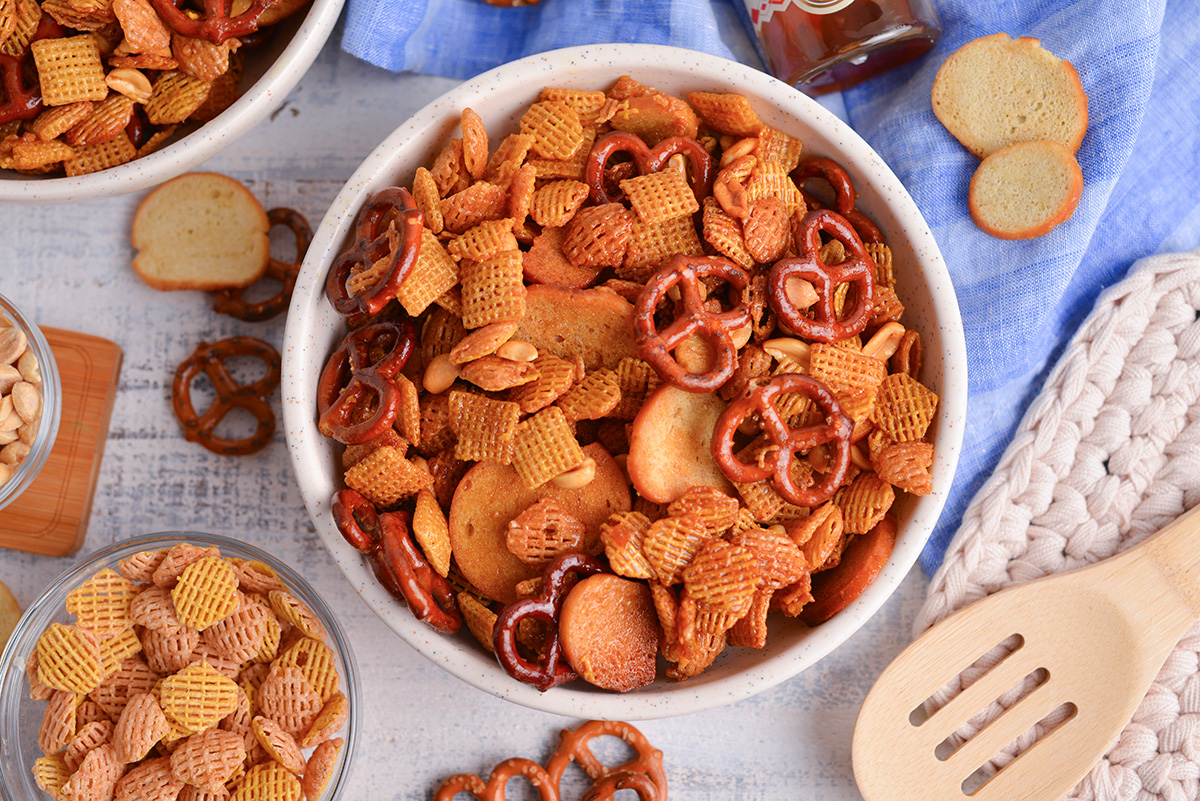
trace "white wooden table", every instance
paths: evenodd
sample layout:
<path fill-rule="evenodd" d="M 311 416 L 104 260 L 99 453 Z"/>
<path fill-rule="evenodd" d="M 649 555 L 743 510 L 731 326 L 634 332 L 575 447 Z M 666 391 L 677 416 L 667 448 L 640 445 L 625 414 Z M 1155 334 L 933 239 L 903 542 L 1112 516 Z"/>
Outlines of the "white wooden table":
<path fill-rule="evenodd" d="M 360 666 L 364 702 L 360 743 L 346 799 L 427 799 L 442 778 L 457 771 L 483 773 L 507 757 L 547 758 L 561 728 L 580 722 L 515 706 L 462 683 L 427 662 L 382 625 L 345 582 L 316 535 L 298 494 L 282 432 L 262 453 L 242 458 L 219 457 L 185 440 L 168 402 L 173 371 L 198 342 L 242 334 L 282 343 L 283 319 L 253 325 L 212 313 L 202 292 L 160 293 L 145 286 L 130 269 L 129 227 L 141 194 L 89 203 L 26 206 L 0 203 L 0 289 L 41 324 L 114 339 L 125 350 L 124 364 L 86 543 L 75 557 L 53 558 L 0 550 L 0 578 L 26 606 L 48 582 L 94 550 L 130 536 L 166 530 L 202 530 L 241 538 L 268 550 L 303 573 L 342 618 Z M 858 799 L 850 764 L 850 739 L 857 708 L 876 677 L 906 643 L 926 580 L 916 567 L 898 592 L 858 634 L 814 668 L 769 692 L 719 710 L 638 725 L 664 753 L 673 799 L 803 799 L 807 801 Z M 336 193 L 364 157 L 409 115 L 456 83 L 446 79 L 386 73 L 337 50 L 340 26 L 315 64 L 279 111 L 222 154 L 201 167 L 243 180 L 266 208 L 288 206 L 303 212 L 316 228 Z M 514 783 L 511 798 L 527 794 Z"/>

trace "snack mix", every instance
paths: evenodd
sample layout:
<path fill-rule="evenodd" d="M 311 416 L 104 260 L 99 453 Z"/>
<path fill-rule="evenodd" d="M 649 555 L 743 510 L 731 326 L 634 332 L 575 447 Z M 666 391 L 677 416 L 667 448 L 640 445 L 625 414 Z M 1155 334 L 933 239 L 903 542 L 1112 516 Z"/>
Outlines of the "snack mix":
<path fill-rule="evenodd" d="M 728 646 L 764 648 L 770 611 L 817 626 L 851 602 L 885 565 L 898 531 L 891 508 L 898 492 L 929 494 L 934 446 L 927 439 L 939 398 L 920 382 L 921 335 L 905 326 L 887 237 L 859 209 L 847 171 L 827 157 L 802 158 L 802 141 L 763 123 L 745 96 L 703 92 L 675 98 L 625 76 L 605 91 L 545 88 L 506 137 L 490 139 L 477 112 L 462 110 L 461 133 L 412 176 L 411 188 L 391 187 L 371 196 L 357 215 L 351 242 L 329 269 L 325 293 L 349 328 L 318 378 L 318 429 L 343 445 L 344 486 L 333 499 L 333 517 L 344 537 L 368 559 L 382 585 L 422 620 L 448 634 L 465 626 L 513 677 L 544 690 L 577 677 L 611 690 L 628 691 L 655 680 L 660 655 L 670 679 L 700 674 Z"/>
<path fill-rule="evenodd" d="M 265 47 L 273 33 L 273 24 L 305 7 L 310 0 L 235 0 L 230 4 L 206 0 L 194 10 L 170 0 L 8 0 L 0 3 L 0 77 L 6 90 L 0 108 L 0 167 L 33 176 L 53 173 L 78 176 L 117 166 L 149 154 L 168 142 L 181 126 L 209 122 L 238 99 L 246 52 Z"/>
<path fill-rule="evenodd" d="M 168 549 L 138 552 L 119 563 L 119 571 L 104 568 L 67 595 L 66 606 L 75 624 L 52 623 L 41 636 L 26 666 L 32 699 L 47 701 L 37 741 L 44 754 L 32 767 L 37 785 L 58 801 L 133 801 L 150 798 L 224 798 L 240 801 L 318 801 L 330 778 L 344 740 L 334 737 L 348 720 L 349 709 L 323 625 L 266 564 L 222 557 L 216 547 L 200 547 L 184 542 Z"/>
<path fill-rule="evenodd" d="M 0 486 L 10 480 L 30 452 L 37 435 L 43 412 L 42 378 L 37 357 L 30 347 L 27 335 L 5 316 L 0 313 Z"/>

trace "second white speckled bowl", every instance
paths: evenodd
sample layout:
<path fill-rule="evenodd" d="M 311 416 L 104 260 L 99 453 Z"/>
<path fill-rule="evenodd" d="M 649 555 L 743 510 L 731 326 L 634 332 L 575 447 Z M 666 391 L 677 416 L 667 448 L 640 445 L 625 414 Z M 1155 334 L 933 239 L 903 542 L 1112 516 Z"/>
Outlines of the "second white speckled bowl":
<path fill-rule="evenodd" d="M 227 109 L 210 122 L 198 125 L 160 150 L 122 165 L 93 173 L 74 177 L 25 175 L 9 170 L 0 171 L 0 201 L 28 202 L 77 201 L 93 200 L 147 189 L 194 168 L 236 141 L 276 109 L 297 84 L 316 58 L 333 30 L 345 0 L 314 0 L 309 8 L 278 23 L 278 30 L 266 48 L 248 55 L 242 80 L 243 94 Z"/>
<path fill-rule="evenodd" d="M 853 634 L 891 595 L 915 562 L 940 513 L 950 487 L 962 439 L 967 381 L 964 338 L 956 297 L 936 243 L 915 204 L 891 170 L 854 131 L 817 103 L 785 84 L 745 65 L 697 52 L 662 46 L 620 44 L 570 48 L 530 57 L 496 68 L 463 84 L 422 109 L 387 138 L 363 163 L 334 201 L 316 233 L 295 288 L 285 334 L 283 358 L 283 415 L 293 463 L 306 506 L 320 535 L 344 574 L 370 607 L 410 646 L 454 675 L 490 693 L 526 706 L 573 717 L 634 720 L 690 713 L 738 701 L 778 684 L 811 666 Z M 764 649 L 730 648 L 704 674 L 679 684 L 662 678 L 641 690 L 617 695 L 577 682 L 542 693 L 512 679 L 465 633 L 447 637 L 419 622 L 380 587 L 365 560 L 339 535 L 329 505 L 340 484 L 337 450 L 316 428 L 316 385 L 321 368 L 346 331 L 344 322 L 325 299 L 324 282 L 329 266 L 350 237 L 354 215 L 370 195 L 392 184 L 410 186 L 416 166 L 428 165 L 445 141 L 456 135 L 462 109 L 469 106 L 482 116 L 493 142 L 515 129 L 522 113 L 545 85 L 603 90 L 623 74 L 680 97 L 690 91 L 738 92 L 747 96 L 764 122 L 803 139 L 806 154 L 832 156 L 846 168 L 860 194 L 859 207 L 879 225 L 892 249 L 907 323 L 921 332 L 925 349 L 924 381 L 942 398 L 932 432 L 936 449 L 931 495 L 906 498 L 896 506 L 902 531 L 890 560 L 878 577 L 854 603 L 825 624 L 810 630 L 795 621 L 774 620 Z"/>

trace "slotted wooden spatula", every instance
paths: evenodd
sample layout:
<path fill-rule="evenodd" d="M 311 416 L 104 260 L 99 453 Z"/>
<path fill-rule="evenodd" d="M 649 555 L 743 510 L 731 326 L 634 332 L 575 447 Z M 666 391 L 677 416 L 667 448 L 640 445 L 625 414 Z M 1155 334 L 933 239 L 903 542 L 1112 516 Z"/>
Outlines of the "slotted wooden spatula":
<path fill-rule="evenodd" d="M 950 801 L 954 799 L 1032 801 L 1058 799 L 1080 781 L 1111 745 L 1133 714 L 1168 655 L 1200 613 L 1200 505 L 1138 545 L 1096 564 L 1005 589 L 962 609 L 923 634 L 893 661 L 873 686 L 858 715 L 852 745 L 854 775 L 866 801 Z M 1016 649 L 927 719 L 919 711 L 927 699 L 989 651 L 1011 637 L 1018 643 Z M 970 783 L 977 770 L 1030 727 L 1065 705 L 1074 713 L 978 787 Z M 946 739 L 995 699 L 1034 673 L 1045 681 L 947 756 Z"/>

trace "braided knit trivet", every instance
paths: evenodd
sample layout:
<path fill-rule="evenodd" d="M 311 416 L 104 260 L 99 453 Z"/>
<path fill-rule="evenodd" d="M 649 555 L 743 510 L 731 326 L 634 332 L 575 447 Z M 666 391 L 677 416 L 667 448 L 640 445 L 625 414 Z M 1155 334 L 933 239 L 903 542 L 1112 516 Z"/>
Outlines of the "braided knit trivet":
<path fill-rule="evenodd" d="M 918 633 L 965 605 L 1007 586 L 1098 561 L 1137 543 L 1200 501 L 1200 251 L 1142 259 L 1122 282 L 1106 291 L 1071 341 L 1024 418 L 993 475 L 972 500 L 914 626 Z M 1133 718 L 1105 756 L 1067 797 L 1072 799 L 1193 801 L 1200 796 L 1200 624 L 1193 626 L 1168 659 Z M 957 733 L 968 738 L 1023 694 L 1016 692 L 999 700 Z M 938 707 L 989 666 L 979 665 L 931 701 Z M 992 764 L 998 769 L 1043 733 L 1035 727 Z"/>

